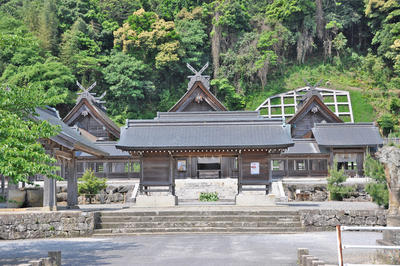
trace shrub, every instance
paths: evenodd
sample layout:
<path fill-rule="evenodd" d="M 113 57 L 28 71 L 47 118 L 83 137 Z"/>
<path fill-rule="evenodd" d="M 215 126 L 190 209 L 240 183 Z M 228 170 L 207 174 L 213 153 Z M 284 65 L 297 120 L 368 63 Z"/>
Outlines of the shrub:
<path fill-rule="evenodd" d="M 202 192 L 201 191 L 199 200 L 203 202 L 215 202 L 219 200 L 218 193 L 216 192 Z"/>
<path fill-rule="evenodd" d="M 387 182 L 384 170 L 384 166 L 379 161 L 375 159 L 368 153 L 364 160 L 364 171 L 365 175 L 371 177 L 374 181 L 367 183 L 365 188 L 372 198 L 374 202 L 378 204 L 379 206 L 383 206 L 387 209 L 389 205 L 389 193 L 387 185 Z"/>
<path fill-rule="evenodd" d="M 108 186 L 106 185 L 107 179 L 104 179 L 106 178 L 101 179 L 95 176 L 94 171 L 90 169 L 87 169 L 81 178 L 77 179 L 82 182 L 78 184 L 78 190 L 79 194 L 86 194 L 85 197 L 89 199 L 90 204 L 91 203 L 91 199 L 101 190 L 105 189 Z"/>
<path fill-rule="evenodd" d="M 330 193 L 330 199 L 337 200 L 342 200 L 344 196 L 348 195 L 348 196 L 356 189 L 353 187 L 346 187 L 341 183 L 345 182 L 348 177 L 344 172 L 344 168 L 342 168 L 338 170 L 337 157 L 335 157 L 334 160 L 334 165 L 333 167 L 329 167 L 328 174 L 329 172 L 329 177 L 327 178 L 328 186 L 327 184 L 327 189 Z"/>

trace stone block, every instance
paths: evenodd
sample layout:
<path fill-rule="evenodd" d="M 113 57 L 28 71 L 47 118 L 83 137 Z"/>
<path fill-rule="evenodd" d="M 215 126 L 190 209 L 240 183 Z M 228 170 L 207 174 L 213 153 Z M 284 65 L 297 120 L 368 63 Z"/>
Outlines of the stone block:
<path fill-rule="evenodd" d="M 305 266 L 312 266 L 312 262 L 315 261 L 319 260 L 318 259 L 314 257 L 307 257 L 306 259 Z"/>
<path fill-rule="evenodd" d="M 172 206 L 176 206 L 178 202 L 178 197 L 176 196 L 138 196 L 136 199 L 136 206 L 139 207 L 155 207 Z"/>
<path fill-rule="evenodd" d="M 15 203 L 7 202 L 7 208 L 19 208 L 25 203 L 26 195 L 26 191 L 22 191 L 18 189 L 16 190 L 9 190 L 8 193 L 8 199 L 11 200 L 18 202 L 19 203 Z"/>
<path fill-rule="evenodd" d="M 311 255 L 302 255 L 301 262 L 301 266 L 308 266 L 307 263 L 307 258 L 315 258 Z"/>
<path fill-rule="evenodd" d="M 30 207 L 43 207 L 43 196 L 44 192 L 43 189 L 28 189 L 27 191 L 26 189 L 27 197 L 27 206 Z"/>
<path fill-rule="evenodd" d="M 297 251 L 297 258 L 299 263 L 301 263 L 302 257 L 302 255 L 309 255 L 309 250 L 306 248 L 298 248 Z"/>
<path fill-rule="evenodd" d="M 57 202 L 67 202 L 67 195 L 69 194 L 62 192 L 64 193 L 58 193 L 57 196 Z"/>
<path fill-rule="evenodd" d="M 310 266 L 323 266 L 326 264 L 322 261 L 318 260 L 314 260 L 313 262 L 312 260 L 312 265 Z"/>
<path fill-rule="evenodd" d="M 271 206 L 275 205 L 275 195 L 237 195 L 236 198 L 236 205 L 239 206 Z"/>
<path fill-rule="evenodd" d="M 56 266 L 61 266 L 61 251 L 49 251 L 48 253 L 48 257 L 50 257 L 55 263 Z"/>
<path fill-rule="evenodd" d="M 30 263 L 28 264 L 31 264 L 33 266 L 42 266 L 42 261 L 40 260 L 33 260 L 28 262 Z"/>

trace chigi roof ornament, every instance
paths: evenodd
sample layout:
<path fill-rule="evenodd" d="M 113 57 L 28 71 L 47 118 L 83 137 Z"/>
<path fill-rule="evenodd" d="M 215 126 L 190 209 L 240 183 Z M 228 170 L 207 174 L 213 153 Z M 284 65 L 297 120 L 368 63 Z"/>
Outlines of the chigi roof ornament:
<path fill-rule="evenodd" d="M 83 92 L 76 94 L 80 95 L 77 100 L 77 103 L 79 103 L 81 99 L 85 98 L 90 99 L 95 102 L 96 102 L 101 105 L 102 108 L 106 109 L 104 105 L 103 104 L 107 102 L 105 101 L 101 101 L 103 97 L 107 94 L 106 93 L 105 91 L 100 97 L 95 97 L 96 93 L 90 93 L 90 90 L 94 88 L 96 86 L 97 82 L 94 82 L 90 87 L 86 89 L 77 81 L 76 83 L 77 85 Z"/>
<path fill-rule="evenodd" d="M 316 95 L 321 99 L 319 100 L 323 101 L 323 98 L 319 92 L 318 93 L 317 87 L 322 83 L 323 79 L 321 79 L 318 83 L 313 86 L 304 78 L 303 79 L 303 80 L 307 85 L 309 88 L 306 94 L 300 100 L 298 104 L 297 109 L 301 107 L 303 103 L 307 101 L 309 99 L 314 95 Z M 295 92 L 300 96 L 301 96 L 297 91 Z"/>
<path fill-rule="evenodd" d="M 187 63 L 187 67 L 196 75 L 187 77 L 190 78 L 190 82 L 188 84 L 188 90 L 190 90 L 195 82 L 197 81 L 201 81 L 206 88 L 209 89 L 210 89 L 210 84 L 209 82 L 210 76 L 206 75 L 205 76 L 201 75 L 208 67 L 209 65 L 209 63 L 207 62 L 200 71 L 196 71 L 189 63 Z"/>

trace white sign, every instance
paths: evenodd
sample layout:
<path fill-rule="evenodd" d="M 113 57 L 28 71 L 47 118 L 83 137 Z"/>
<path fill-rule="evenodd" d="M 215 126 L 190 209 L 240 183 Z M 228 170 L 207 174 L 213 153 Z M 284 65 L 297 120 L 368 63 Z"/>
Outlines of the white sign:
<path fill-rule="evenodd" d="M 252 162 L 251 165 L 251 174 L 259 174 L 259 162 Z"/>

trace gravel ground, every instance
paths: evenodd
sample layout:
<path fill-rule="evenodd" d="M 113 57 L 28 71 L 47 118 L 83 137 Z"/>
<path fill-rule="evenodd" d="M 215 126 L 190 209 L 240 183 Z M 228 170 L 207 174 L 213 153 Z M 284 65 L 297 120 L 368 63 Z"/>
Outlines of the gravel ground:
<path fill-rule="evenodd" d="M 144 235 L 124 237 L 96 238 L 50 239 L 0 241 L 0 265 L 14 265 L 27 262 L 31 260 L 46 257 L 49 250 L 62 250 L 62 265 L 119 265 L 184 266 L 188 265 L 195 266 L 214 265 L 218 266 L 231 265 L 243 265 L 292 266 L 297 265 L 297 248 L 309 248 L 310 254 L 329 264 L 338 264 L 336 232 L 319 232 L 317 233 L 295 234 L 234 234 L 230 235 L 222 234 L 156 235 Z M 346 232 L 342 238 L 344 244 L 355 244 L 374 245 L 376 240 L 382 237 L 382 233 L 368 233 Z M 374 263 L 374 251 L 368 250 L 344 250 L 344 263 Z"/>

